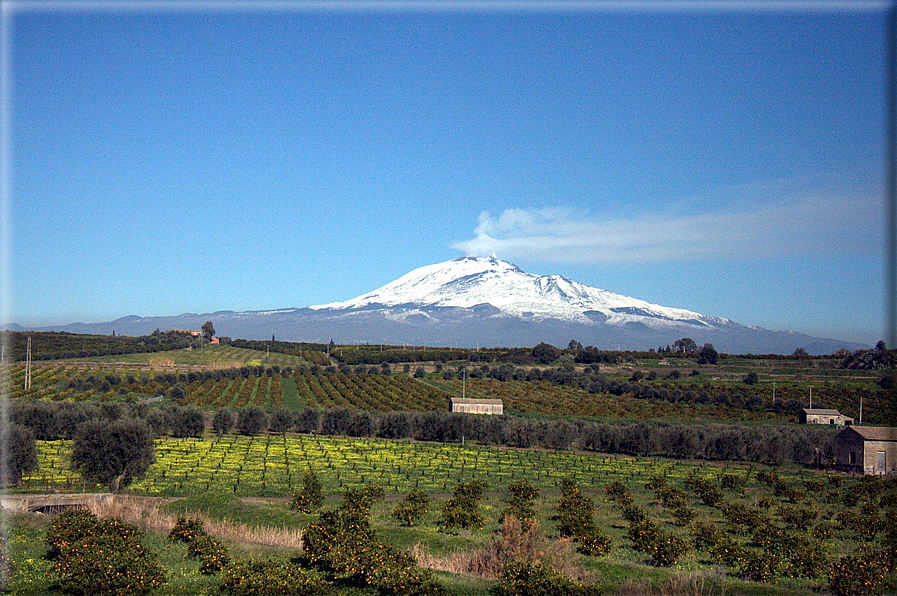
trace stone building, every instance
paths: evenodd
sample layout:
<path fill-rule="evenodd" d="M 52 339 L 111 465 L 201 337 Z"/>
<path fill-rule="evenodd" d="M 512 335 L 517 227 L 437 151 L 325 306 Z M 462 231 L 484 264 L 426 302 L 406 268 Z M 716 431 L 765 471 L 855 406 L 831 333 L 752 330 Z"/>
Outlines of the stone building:
<path fill-rule="evenodd" d="M 800 424 L 824 424 L 842 426 L 848 426 L 854 423 L 854 419 L 840 414 L 837 410 L 829 409 L 802 409 L 799 414 L 799 420 Z"/>
<path fill-rule="evenodd" d="M 849 426 L 834 436 L 834 450 L 837 469 L 845 471 L 866 474 L 892 474 L 897 472 L 897 427 Z"/>
<path fill-rule="evenodd" d="M 503 415 L 503 402 L 499 399 L 481 399 L 459 398 L 451 398 L 449 401 L 449 412 L 457 412 L 478 414 Z"/>

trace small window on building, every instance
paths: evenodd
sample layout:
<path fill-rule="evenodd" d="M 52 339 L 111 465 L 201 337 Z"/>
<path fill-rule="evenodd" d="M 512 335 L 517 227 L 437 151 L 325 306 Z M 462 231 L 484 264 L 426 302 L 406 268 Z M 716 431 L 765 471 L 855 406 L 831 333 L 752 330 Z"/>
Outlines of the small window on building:
<path fill-rule="evenodd" d="M 849 452 L 848 462 L 851 466 L 856 464 L 856 453 L 854 452 Z"/>
<path fill-rule="evenodd" d="M 835 424 L 835 420 L 834 419 L 830 419 L 829 422 L 829 424 Z"/>

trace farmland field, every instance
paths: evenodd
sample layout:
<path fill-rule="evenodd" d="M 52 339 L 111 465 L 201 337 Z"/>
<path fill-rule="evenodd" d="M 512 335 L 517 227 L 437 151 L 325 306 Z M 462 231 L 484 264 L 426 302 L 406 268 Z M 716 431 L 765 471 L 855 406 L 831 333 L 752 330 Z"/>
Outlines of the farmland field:
<path fill-rule="evenodd" d="M 637 399 L 627 396 L 608 396 L 592 393 L 576 388 L 556 385 L 541 381 L 534 382 L 520 381 L 499 381 L 491 379 L 470 379 L 465 384 L 465 396 L 474 398 L 502 399 L 506 410 L 510 413 L 529 415 L 555 416 L 560 412 L 570 415 L 610 420 L 655 418 L 664 419 L 706 419 L 751 422 L 784 422 L 790 419 L 784 415 L 768 412 L 754 412 L 712 404 L 689 404 Z M 458 397 L 462 395 L 462 381 L 452 380 L 429 380 L 432 385 Z"/>
<path fill-rule="evenodd" d="M 441 558 L 484 547 L 500 528 L 500 518 L 507 505 L 506 489 L 512 481 L 527 480 L 540 492 L 533 509 L 544 532 L 555 537 L 560 530 L 557 516 L 563 477 L 570 478 L 595 507 L 596 526 L 611 539 L 609 552 L 603 556 L 575 556 L 576 563 L 610 588 L 628 581 L 663 583 L 674 573 L 697 574 L 727 593 L 811 594 L 826 590 L 830 563 L 864 545 L 879 544 L 888 533 L 887 508 L 897 495 L 894 482 L 862 482 L 839 475 L 828 475 L 791 467 L 724 465 L 654 459 L 621 458 L 587 454 L 296 435 L 247 437 L 228 435 L 197 440 L 157 440 L 157 460 L 145 477 L 129 487 L 130 494 L 185 498 L 167 506 L 181 513 L 267 524 L 306 525 L 313 517 L 292 512 L 282 500 L 265 501 L 258 497 L 288 497 L 298 488 L 302 473 L 312 468 L 321 480 L 328 503 L 337 504 L 340 492 L 370 483 L 383 486 L 387 499 L 374 504 L 372 518 L 377 532 L 401 548 L 430 553 L 429 564 L 438 565 Z M 488 482 L 488 492 L 480 508 L 485 521 L 482 528 L 447 534 L 438 526 L 439 511 L 458 482 L 475 479 Z M 670 569 L 650 565 L 650 557 L 636 548 L 626 507 L 635 507 L 664 532 L 686 546 Z M 29 479 L 33 489 L 39 486 L 41 474 L 61 484 L 80 481 L 68 468 L 69 442 L 41 442 L 41 473 Z M 417 486 L 432 497 L 431 513 L 412 528 L 401 527 L 390 514 L 398 498 Z M 468 593 L 484 595 L 491 582 L 469 579 Z M 751 566 L 761 559 L 769 560 L 769 573 L 754 573 Z M 621 488 L 612 495 L 606 490 L 614 483 Z"/>
<path fill-rule="evenodd" d="M 415 487 L 433 493 L 448 493 L 457 482 L 474 478 L 485 480 L 494 490 L 503 491 L 510 482 L 525 479 L 541 490 L 556 491 L 560 478 L 567 476 L 589 486 L 600 487 L 613 480 L 642 483 L 651 475 L 662 474 L 681 479 L 687 476 L 714 477 L 727 468 L 695 463 L 672 463 L 659 460 L 608 457 L 564 451 L 521 450 L 365 439 L 295 435 L 280 436 L 270 434 L 252 437 L 229 435 L 198 440 L 159 439 L 156 443 L 156 461 L 144 477 L 131 485 L 131 492 L 142 495 L 173 496 L 219 492 L 241 496 L 286 496 L 296 489 L 304 472 L 310 469 L 318 474 L 324 487 L 331 492 L 360 487 L 367 483 L 380 484 L 388 493 L 403 494 Z M 80 484 L 81 478 L 69 469 L 70 441 L 39 442 L 40 467 L 36 473 L 24 479 L 24 484 L 35 490 L 42 486 Z M 788 472 L 787 477 L 796 477 L 800 474 Z"/>
<path fill-rule="evenodd" d="M 245 366 L 297 366 L 309 362 L 299 356 L 221 345 L 212 345 L 197 349 L 185 349 L 162 352 L 103 356 L 73 360 L 74 362 L 85 361 L 107 364 L 133 364 L 156 367 L 196 366 L 218 368 L 227 368 Z"/>
<path fill-rule="evenodd" d="M 23 390 L 24 363 L 6 364 L 11 418 L 47 440 L 37 441 L 39 466 L 13 489 L 19 492 L 105 491 L 109 487 L 88 482 L 71 465 L 73 427 L 79 420 L 140 418 L 155 432 L 155 462 L 126 488 L 126 494 L 141 502 L 164 503 L 165 511 L 258 526 L 262 532 L 305 528 L 318 517 L 288 508 L 307 471 L 316 473 L 328 507 L 339 505 L 344 491 L 378 484 L 386 496 L 372 505 L 371 518 L 377 536 L 440 572 L 439 579 L 460 594 L 486 595 L 496 574 L 453 570 L 451 561 L 477 556 L 503 538 L 502 520 L 514 482 L 527 481 L 539 494 L 532 504 L 535 518 L 551 545 L 563 547 L 561 506 L 573 482 L 597 529 L 610 541 L 606 553 L 579 554 L 568 543 L 568 562 L 584 582 L 598 581 L 601 593 L 731 593 L 828 594 L 838 559 L 867 546 L 880 555 L 897 542 L 894 524 L 897 483 L 815 471 L 806 466 L 818 453 L 828 457 L 834 430 L 793 424 L 812 387 L 814 401 L 856 416 L 862 399 L 866 423 L 888 421 L 891 404 L 885 381 L 892 371 L 844 369 L 839 358 L 724 357 L 714 366 L 683 355 L 611 354 L 612 361 L 582 365 L 566 350 L 555 362 L 534 364 L 528 350 L 423 350 L 356 346 L 332 356 L 326 345 L 244 341 L 240 344 L 36 362 L 31 390 Z M 13 522 L 15 538 L 28 547 L 13 554 L 18 571 L 14 594 L 59 594 L 39 547 L 47 523 L 31 518 Z M 218 593 L 217 580 L 201 575 L 183 551 L 157 534 L 149 538 L 173 573 L 161 593 Z M 442 525 L 441 512 L 459 483 L 475 480 L 488 485 L 480 506 L 483 525 L 452 532 Z M 446 413 L 447 400 L 463 393 L 468 397 L 502 399 L 506 417 L 466 416 Z M 208 424 L 224 407 L 245 414 L 254 405 L 270 413 L 255 432 L 237 426 L 212 435 Z M 395 505 L 415 488 L 431 499 L 429 513 L 412 527 L 402 527 L 392 515 Z M 228 546 L 241 556 L 257 556 L 260 544 L 235 540 Z M 680 549 L 672 565 L 645 536 Z M 196 431 L 175 430 L 188 414 L 201 421 Z M 56 351 L 69 353 L 79 340 L 60 335 Z M 702 587 L 669 588 L 668 583 L 696 578 Z M 265 551 L 288 565 L 295 551 Z M 101 348 L 102 337 L 85 341 L 85 347 Z M 159 395 L 162 403 L 137 403 Z"/>

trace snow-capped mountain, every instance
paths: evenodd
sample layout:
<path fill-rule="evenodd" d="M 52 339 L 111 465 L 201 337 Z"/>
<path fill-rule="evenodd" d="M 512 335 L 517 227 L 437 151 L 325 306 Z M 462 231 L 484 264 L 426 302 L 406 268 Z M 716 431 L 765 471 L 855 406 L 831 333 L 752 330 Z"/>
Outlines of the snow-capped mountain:
<path fill-rule="evenodd" d="M 413 307 L 448 307 L 465 309 L 488 304 L 498 309 L 502 315 L 536 320 L 547 319 L 586 324 L 600 321 L 609 325 L 622 325 L 639 322 L 651 327 L 675 325 L 680 326 L 712 327 L 732 323 L 726 319 L 712 318 L 688 310 L 666 307 L 585 285 L 557 275 L 539 276 L 525 272 L 515 265 L 495 258 L 463 257 L 447 262 L 421 267 L 378 289 L 351 300 L 309 307 L 314 310 L 342 310 L 361 309 L 375 305 L 391 307 L 403 306 L 413 313 Z"/>
<path fill-rule="evenodd" d="M 495 258 L 463 257 L 446 262 L 418 268 L 394 281 L 351 300 L 308 307 L 236 312 L 228 311 L 200 314 L 189 313 L 173 317 L 125 317 L 108 323 L 76 324 L 39 329 L 89 333 L 141 335 L 160 329 L 199 329 L 205 320 L 212 320 L 218 335 L 249 339 L 268 339 L 273 335 L 280 340 L 349 343 L 374 343 L 466 347 L 483 346 L 532 346 L 542 341 L 565 347 L 571 339 L 603 349 L 645 349 L 672 344 L 681 337 L 690 337 L 700 345 L 709 341 L 720 351 L 732 353 L 790 353 L 800 346 L 811 353 L 831 353 L 841 348 L 854 349 L 869 347 L 860 344 L 819 338 L 787 331 L 771 331 L 682 309 L 666 307 L 588 286 L 557 275 L 540 276 L 527 273 L 510 263 Z"/>

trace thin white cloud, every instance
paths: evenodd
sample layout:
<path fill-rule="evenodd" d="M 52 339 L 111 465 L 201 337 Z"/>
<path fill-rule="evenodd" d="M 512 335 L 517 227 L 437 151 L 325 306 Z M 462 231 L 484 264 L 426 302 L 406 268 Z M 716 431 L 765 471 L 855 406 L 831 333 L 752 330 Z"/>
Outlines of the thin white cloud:
<path fill-rule="evenodd" d="M 769 204 L 754 208 L 683 215 L 649 215 L 641 217 L 605 219 L 566 208 L 526 209 L 507 209 L 496 217 L 487 212 L 481 213 L 473 238 L 453 244 L 453 248 L 470 255 L 496 255 L 501 258 L 570 263 L 603 264 L 627 264 L 726 259 L 747 259 L 764 257 L 878 252 L 882 250 L 881 243 L 884 211 L 879 202 L 838 199 L 814 199 L 784 204 Z"/>

